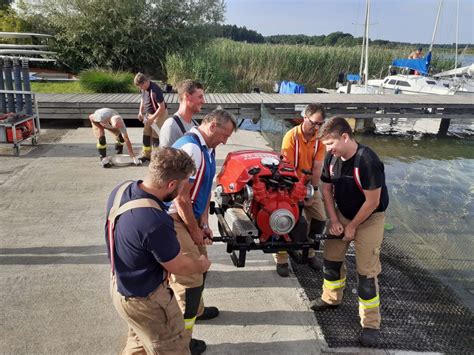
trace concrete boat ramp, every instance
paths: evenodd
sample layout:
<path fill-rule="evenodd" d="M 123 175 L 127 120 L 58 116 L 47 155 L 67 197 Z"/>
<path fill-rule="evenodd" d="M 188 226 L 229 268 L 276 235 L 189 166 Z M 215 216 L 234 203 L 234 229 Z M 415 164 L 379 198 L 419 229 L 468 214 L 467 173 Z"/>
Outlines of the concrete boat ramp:
<path fill-rule="evenodd" d="M 44 129 L 39 145 L 33 149 L 23 145 L 20 157 L 12 157 L 10 146 L 0 146 L 0 286 L 1 308 L 0 317 L 1 331 L 0 354 L 118 354 L 123 347 L 127 328 L 113 308 L 108 291 L 110 271 L 106 255 L 103 231 L 105 203 L 109 193 L 121 181 L 143 177 L 147 167 L 99 168 L 95 142 L 89 128 L 67 129 Z M 205 340 L 209 346 L 205 354 L 302 354 L 339 353 L 394 354 L 398 351 L 351 348 L 331 348 L 327 346 L 305 294 L 294 275 L 285 279 L 278 277 L 270 255 L 255 251 L 249 253 L 246 268 L 238 269 L 233 266 L 223 244 L 216 244 L 210 248 L 210 258 L 213 263 L 208 277 L 205 299 L 207 304 L 219 307 L 221 313 L 217 319 L 197 324 L 194 337 Z M 252 148 L 268 149 L 263 138 L 256 132 L 240 131 L 229 140 L 229 144 L 218 148 L 218 166 L 229 151 Z M 141 128 L 130 128 L 132 142 L 141 142 Z M 213 216 L 213 229 L 217 235 L 217 222 Z"/>

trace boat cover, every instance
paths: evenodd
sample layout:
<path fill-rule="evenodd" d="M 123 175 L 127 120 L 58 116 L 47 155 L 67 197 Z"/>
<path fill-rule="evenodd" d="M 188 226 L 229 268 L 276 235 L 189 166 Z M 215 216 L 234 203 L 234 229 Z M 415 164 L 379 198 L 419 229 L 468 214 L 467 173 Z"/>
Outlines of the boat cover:
<path fill-rule="evenodd" d="M 426 56 L 427 57 L 415 59 L 408 59 L 404 58 L 398 59 L 394 59 L 392 62 L 392 66 L 395 66 L 401 68 L 406 68 L 418 71 L 420 73 L 424 74 L 428 74 L 432 55 L 429 51 Z"/>

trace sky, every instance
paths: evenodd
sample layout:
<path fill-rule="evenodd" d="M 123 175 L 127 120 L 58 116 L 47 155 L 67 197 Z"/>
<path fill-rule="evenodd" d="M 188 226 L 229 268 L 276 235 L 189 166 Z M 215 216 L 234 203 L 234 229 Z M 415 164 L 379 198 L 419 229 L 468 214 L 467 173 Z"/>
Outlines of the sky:
<path fill-rule="evenodd" d="M 225 23 L 240 26 L 245 26 L 260 33 L 265 36 L 279 34 L 325 35 L 338 31 L 349 33 L 356 37 L 362 36 L 365 17 L 365 0 L 225 0 L 226 6 Z M 369 36 L 371 40 L 378 39 L 402 42 L 417 43 L 430 43 L 432 38 L 437 13 L 439 5 L 439 0 L 371 0 Z M 454 43 L 456 38 L 456 26 L 457 0 L 444 0 L 439 21 L 435 44 Z M 460 0 L 458 43 L 474 43 L 474 0 Z"/>

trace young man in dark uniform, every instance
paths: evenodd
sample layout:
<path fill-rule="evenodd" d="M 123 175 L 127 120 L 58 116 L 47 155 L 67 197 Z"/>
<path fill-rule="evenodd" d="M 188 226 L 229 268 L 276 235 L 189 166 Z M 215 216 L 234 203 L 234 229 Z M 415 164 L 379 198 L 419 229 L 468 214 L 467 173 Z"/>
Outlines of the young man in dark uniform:
<path fill-rule="evenodd" d="M 195 163 L 185 152 L 172 148 L 165 148 L 153 152 L 147 177 L 143 180 L 125 182 L 114 189 L 109 198 L 107 208 L 106 241 L 112 274 L 110 290 L 114 306 L 119 314 L 127 323 L 129 327 L 127 342 L 123 353 L 172 354 L 189 354 L 193 345 L 186 336 L 183 316 L 173 292 L 168 283 L 168 273 L 187 275 L 206 272 L 211 264 L 205 256 L 193 259 L 183 254 L 177 239 L 172 219 L 168 216 L 164 202 L 169 202 L 180 193 L 190 176 L 195 170 Z"/>
<path fill-rule="evenodd" d="M 143 145 L 142 154 L 140 158 L 141 161 L 148 161 L 150 158 L 152 147 L 159 147 L 159 135 L 161 127 L 168 116 L 167 108 L 162 91 L 158 85 L 150 80 L 143 73 L 138 73 L 134 79 L 134 85 L 141 89 L 141 100 L 138 118 L 144 124 L 143 137 Z"/>
<path fill-rule="evenodd" d="M 336 307 L 341 303 L 346 279 L 345 255 L 351 241 L 354 241 L 356 262 L 358 277 L 359 314 L 361 320 L 362 332 L 359 339 L 363 346 L 376 346 L 381 322 L 379 290 L 377 276 L 381 273 L 380 252 L 383 236 L 385 216 L 384 212 L 388 205 L 388 194 L 385 182 L 384 165 L 370 148 L 359 144 L 354 138 L 351 127 L 343 117 L 333 117 L 321 127 L 318 135 L 328 152 L 324 162 L 321 179 L 323 183 L 323 198 L 329 219 L 328 232 L 334 235 L 343 235 L 342 239 L 324 241 L 324 280 L 322 297 L 311 302 L 311 308 L 317 312 Z"/>

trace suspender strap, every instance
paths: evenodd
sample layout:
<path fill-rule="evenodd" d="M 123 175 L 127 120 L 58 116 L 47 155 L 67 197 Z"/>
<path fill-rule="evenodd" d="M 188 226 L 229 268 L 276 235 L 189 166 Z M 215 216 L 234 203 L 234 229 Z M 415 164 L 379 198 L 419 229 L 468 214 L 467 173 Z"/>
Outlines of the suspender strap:
<path fill-rule="evenodd" d="M 294 139 L 295 143 L 294 156 L 294 160 L 295 170 L 297 170 L 299 162 L 299 141 L 297 135 L 298 128 L 297 127 L 294 131 Z"/>
<path fill-rule="evenodd" d="M 191 188 L 190 195 L 191 201 L 194 202 L 198 195 L 200 187 L 204 179 L 204 175 L 206 168 L 206 161 L 203 147 L 201 144 L 200 138 L 193 132 L 187 132 L 186 135 L 193 137 L 196 142 L 199 146 L 201 151 L 201 163 L 199 167 L 196 167 L 196 178 L 193 187 Z M 213 149 L 211 153 L 211 160 L 215 160 L 215 149 Z"/>
<path fill-rule="evenodd" d="M 329 169 L 330 177 L 333 177 L 334 175 L 334 167 L 337 160 L 337 158 L 333 155 L 332 155 L 329 166 Z"/>
<path fill-rule="evenodd" d="M 187 133 L 186 132 L 185 128 L 178 115 L 174 114 L 176 115 L 173 115 L 173 118 L 176 123 L 179 127 L 183 135 Z"/>
<path fill-rule="evenodd" d="M 187 133 L 185 128 L 181 120 L 177 114 L 173 115 L 173 118 L 176 123 L 179 127 L 183 135 Z M 191 122 L 196 126 L 198 126 L 199 125 L 197 121 L 193 119 L 191 119 Z"/>
<path fill-rule="evenodd" d="M 362 157 L 362 155 L 366 147 L 359 144 L 359 148 L 356 153 L 354 163 L 354 171 L 353 173 L 355 182 L 361 192 L 363 193 L 363 189 L 361 183 L 359 167 L 360 165 L 360 161 Z"/>
<path fill-rule="evenodd" d="M 354 160 L 353 176 L 355 183 L 361 192 L 363 193 L 363 188 L 361 183 L 360 174 L 360 163 L 363 153 L 364 152 L 366 147 L 359 144 L 359 148 L 356 153 Z M 329 170 L 330 176 L 334 176 L 334 166 L 337 160 L 336 156 L 332 156 L 330 161 Z"/>
<path fill-rule="evenodd" d="M 154 200 L 145 198 L 133 200 L 126 203 L 120 206 L 121 199 L 126 188 L 133 182 L 127 181 L 119 187 L 115 196 L 113 205 L 110 211 L 108 216 L 107 229 L 109 244 L 109 250 L 111 261 L 111 271 L 114 275 L 114 260 L 115 242 L 114 244 L 115 234 L 114 236 L 116 218 L 125 212 L 133 209 L 140 208 L 153 208 L 157 209 L 161 211 L 162 210 L 159 204 Z"/>
<path fill-rule="evenodd" d="M 297 170 L 299 162 L 299 144 L 298 133 L 298 129 L 297 127 L 294 131 L 294 139 L 295 143 L 294 156 L 294 160 L 295 170 Z M 314 151 L 312 157 L 312 161 L 314 161 L 315 157 L 316 157 L 319 146 L 319 141 L 320 140 L 316 139 Z M 300 127 L 303 125 L 301 123 Z M 302 129 L 302 128 L 299 129 L 303 130 Z"/>

